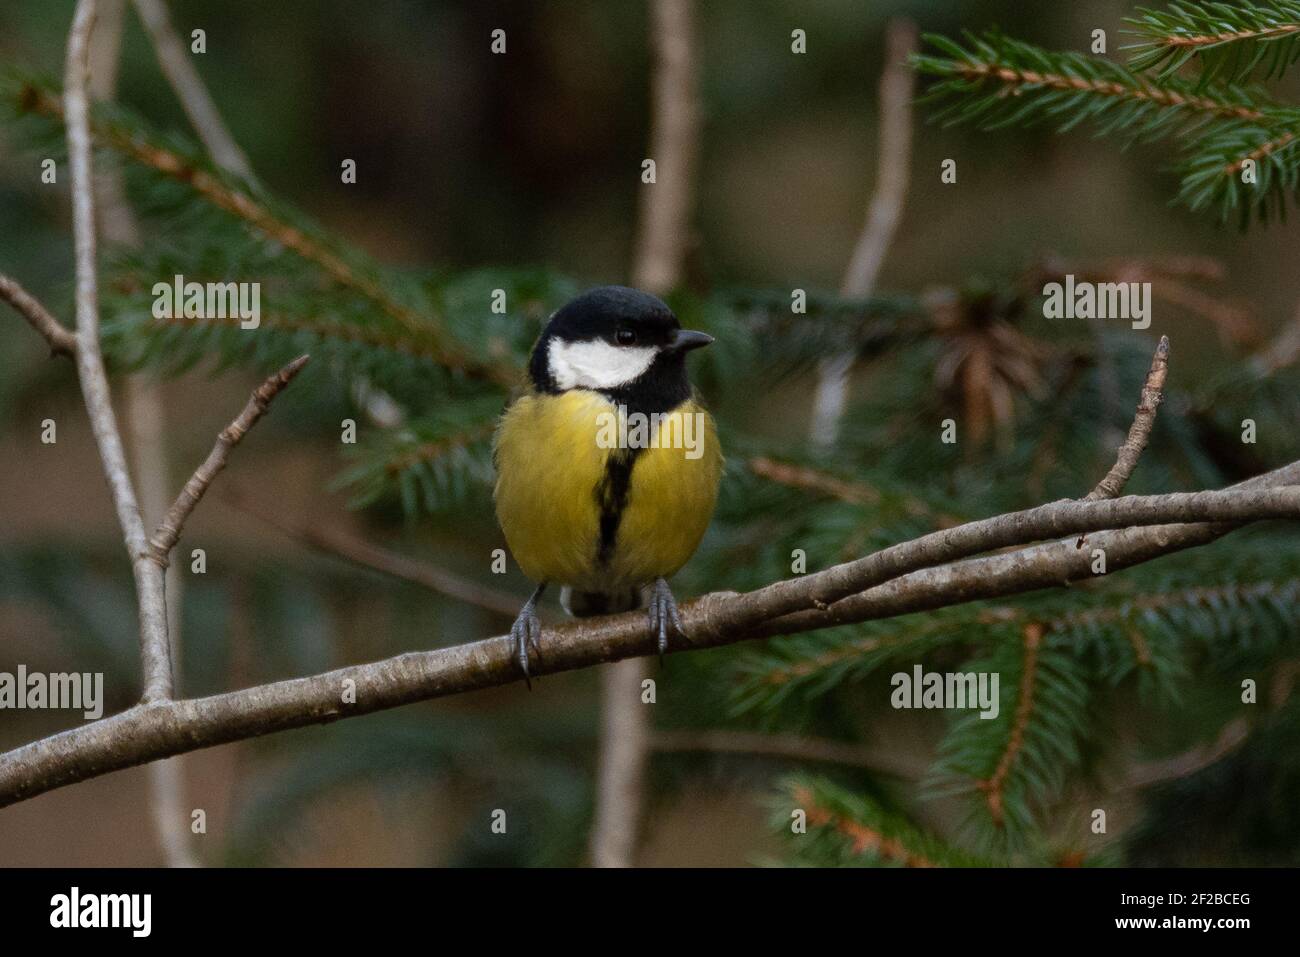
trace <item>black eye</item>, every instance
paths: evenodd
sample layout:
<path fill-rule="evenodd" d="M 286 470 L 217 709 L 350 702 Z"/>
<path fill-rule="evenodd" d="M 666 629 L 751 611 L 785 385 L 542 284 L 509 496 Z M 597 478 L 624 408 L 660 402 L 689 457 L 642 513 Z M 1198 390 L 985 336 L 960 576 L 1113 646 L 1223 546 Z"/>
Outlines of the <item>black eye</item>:
<path fill-rule="evenodd" d="M 621 328 L 616 333 L 616 340 L 619 345 L 631 345 L 635 343 L 637 336 L 634 330 L 627 328 Z"/>

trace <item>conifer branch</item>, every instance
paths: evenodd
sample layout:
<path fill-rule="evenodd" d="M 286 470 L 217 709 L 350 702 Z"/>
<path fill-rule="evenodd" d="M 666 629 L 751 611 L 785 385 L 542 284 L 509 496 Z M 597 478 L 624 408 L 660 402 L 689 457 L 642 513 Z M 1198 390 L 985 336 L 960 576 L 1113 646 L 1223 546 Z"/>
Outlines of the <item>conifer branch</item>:
<path fill-rule="evenodd" d="M 494 433 L 496 422 L 492 421 L 464 430 L 443 438 L 421 443 L 386 461 L 384 468 L 388 476 L 394 476 L 420 465 L 428 463 L 442 457 L 450 451 L 478 443 L 490 437 Z"/>
<path fill-rule="evenodd" d="M 849 641 L 814 656 L 791 659 L 776 667 L 766 669 L 759 679 L 760 683 L 778 687 L 823 671 L 845 661 L 862 657 L 880 650 L 888 644 L 901 643 L 900 639 L 878 636 L 870 636 Z"/>
<path fill-rule="evenodd" d="M 390 295 L 381 284 L 352 265 L 324 243 L 281 217 L 247 192 L 175 152 L 154 144 L 113 122 L 95 122 L 91 128 L 98 141 L 162 175 L 186 185 L 210 204 L 250 224 L 267 238 L 287 248 L 314 265 L 340 285 L 375 303 L 386 315 L 411 334 L 445 366 L 472 378 L 484 379 L 509 388 L 517 383 L 518 371 L 512 364 L 477 360 L 462 347 L 452 343 L 435 317 L 423 316 Z M 24 110 L 62 121 L 65 113 L 57 98 L 48 91 L 29 85 L 24 90 L 20 102 Z"/>
<path fill-rule="evenodd" d="M 1130 46 L 1132 68 L 1139 70 L 1159 69 L 1161 78 L 1174 73 L 1194 58 L 1198 60 L 1204 79 L 1218 77 L 1230 82 L 1247 76 L 1262 64 L 1267 76 L 1280 76 L 1300 55 L 1300 4 L 1287 0 L 1268 0 L 1262 4 L 1247 1 L 1228 4 L 1220 2 L 1175 2 L 1164 10 L 1140 10 L 1139 16 L 1127 19 L 1131 32 L 1142 39 Z"/>
<path fill-rule="evenodd" d="M 984 793 L 993 822 L 1000 826 L 1003 820 L 1003 789 L 1008 775 L 1024 744 L 1025 734 L 1035 703 L 1035 682 L 1037 675 L 1038 655 L 1044 631 L 1043 625 L 1038 622 L 1030 622 L 1022 629 L 1023 643 L 1023 663 L 1016 710 L 1012 720 L 1007 743 L 990 777 L 977 783 L 978 788 Z"/>
<path fill-rule="evenodd" d="M 967 33 L 968 48 L 938 35 L 926 38 L 946 56 L 923 55 L 913 60 L 918 69 L 940 77 L 925 99 L 943 104 L 936 116 L 947 123 L 970 121 L 987 130 L 1052 121 L 1062 133 L 1091 120 L 1099 136 L 1116 135 L 1130 142 L 1174 135 L 1184 141 L 1179 199 L 1194 211 L 1216 204 L 1225 218 L 1230 210 L 1241 207 L 1243 222 L 1281 212 L 1300 182 L 1300 156 L 1291 148 L 1300 132 L 1300 109 L 1274 102 L 1259 88 L 1229 82 L 1248 73 L 1257 56 L 1244 69 L 1228 68 L 1226 82 L 1211 83 L 1216 71 L 1209 68 L 1197 83 L 1181 79 L 1167 70 L 1154 77 L 1096 57 L 1048 51 L 992 33 L 981 36 Z M 1259 50 L 1290 50 L 1283 59 L 1300 56 L 1300 34 L 1288 34 L 1285 40 L 1260 40 Z M 1160 47 L 1184 57 L 1219 49 L 1240 50 L 1243 45 L 1231 43 L 1223 47 Z M 1254 176 L 1238 181 L 1249 160 L 1260 166 Z M 1150 57 L 1139 55 L 1137 65 L 1150 65 Z"/>
<path fill-rule="evenodd" d="M 391 335 L 377 329 L 321 318 L 302 319 L 273 312 L 261 315 L 259 329 L 288 334 L 305 333 L 325 339 L 346 343 L 364 345 L 436 364 L 442 364 L 442 354 L 422 346 L 416 341 L 406 337 Z M 164 317 L 150 316 L 146 326 L 151 330 L 222 328 L 232 330 L 240 329 L 242 320 L 238 316 L 222 317 L 191 317 L 177 314 Z"/>
<path fill-rule="evenodd" d="M 830 827 L 851 841 L 852 854 L 877 856 L 887 862 L 900 864 L 909 867 L 935 867 L 934 863 L 922 855 L 912 853 L 899 840 L 887 837 L 879 831 L 846 817 L 818 804 L 809 789 L 796 789 L 793 796 L 795 803 L 807 812 L 809 823 L 817 827 Z"/>
<path fill-rule="evenodd" d="M 854 858 L 866 858 L 879 864 L 917 868 L 931 868 L 945 865 L 950 861 L 940 860 L 930 849 L 920 845 L 935 843 L 924 839 L 911 827 L 889 819 L 877 810 L 867 811 L 864 801 L 842 793 L 825 782 L 818 782 L 816 787 L 806 783 L 795 783 L 789 793 L 790 804 L 805 812 L 808 825 L 832 837 L 840 855 L 845 853 Z M 949 853 L 953 863 L 958 865 L 970 863 L 960 856 Z"/>
<path fill-rule="evenodd" d="M 1295 141 L 1295 133 L 1288 130 L 1280 135 L 1264 142 L 1250 151 L 1240 158 L 1231 162 L 1224 167 L 1224 176 L 1233 177 L 1240 173 L 1249 162 L 1259 162 L 1284 149 Z"/>
<path fill-rule="evenodd" d="M 979 95 L 975 102 L 956 102 L 941 116 L 950 122 L 977 121 L 985 129 L 1064 117 L 1062 129 L 1069 129 L 1088 116 L 1106 119 L 1103 130 L 1122 129 L 1135 137 L 1151 137 L 1213 118 L 1268 124 L 1280 108 L 1257 92 L 1236 87 L 1204 89 L 1171 77 L 1159 85 L 1109 60 L 1075 54 L 1046 51 L 995 33 L 982 36 L 966 33 L 971 49 L 932 33 L 924 38 L 949 56 L 920 55 L 912 59 L 919 71 L 945 78 L 927 93 L 926 100 L 944 100 Z"/>
<path fill-rule="evenodd" d="M 1180 606 L 1191 607 L 1212 607 L 1227 601 L 1238 602 L 1270 598 L 1282 601 L 1300 600 L 1300 578 L 1287 578 L 1275 581 L 1250 582 L 1176 589 L 1171 591 L 1146 593 L 1125 601 L 1120 605 L 1084 609 L 1064 614 L 1046 623 L 1050 632 L 1062 632 L 1097 624 L 1127 621 L 1137 613 L 1162 610 Z"/>

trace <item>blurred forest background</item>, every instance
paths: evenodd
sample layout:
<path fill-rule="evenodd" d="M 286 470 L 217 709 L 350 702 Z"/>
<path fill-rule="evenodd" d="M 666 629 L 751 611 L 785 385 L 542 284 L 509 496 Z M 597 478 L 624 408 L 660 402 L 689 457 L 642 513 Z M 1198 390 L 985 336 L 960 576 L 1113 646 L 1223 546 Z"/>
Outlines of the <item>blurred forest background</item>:
<path fill-rule="evenodd" d="M 170 4 L 178 30 L 206 29 L 208 47 L 196 64 L 262 185 L 380 262 L 455 275 L 465 270 L 546 268 L 583 286 L 628 280 L 642 158 L 647 155 L 650 63 L 645 5 L 572 0 L 533 3 L 286 0 L 262 5 L 180 0 Z M 518 685 L 185 755 L 186 804 L 209 815 L 195 852 L 205 864 L 354 865 L 577 864 L 585 859 L 593 798 L 598 676 L 588 671 L 543 678 L 529 695 Z M 1167 144 L 1133 146 L 1041 129 L 989 133 L 931 125 L 917 109 L 910 193 L 877 289 L 916 300 L 945 288 L 1010 311 L 1001 296 L 1047 256 L 1068 262 L 1210 256 L 1224 272 L 1190 305 L 1157 304 L 1153 327 L 1119 345 L 1120 401 L 1109 430 L 1072 420 L 1103 446 L 1100 455 L 1061 456 L 1027 502 L 1086 492 L 1104 472 L 1115 429 L 1126 426 L 1156 336 L 1173 340 L 1172 386 L 1205 382 L 1290 324 L 1300 293 L 1293 257 L 1300 233 L 1295 219 L 1244 232 L 1174 205 Z M 886 20 L 902 14 L 944 35 L 995 25 L 1048 48 L 1086 51 L 1092 29 L 1105 28 L 1115 53 L 1128 3 L 1021 4 L 1004 0 L 856 3 L 721 0 L 698 8 L 703 132 L 687 285 L 697 295 L 728 288 L 834 292 L 841 282 L 877 172 L 877 95 Z M 24 322 L 0 314 L 0 576 L 0 670 L 104 670 L 108 710 L 126 708 L 138 696 L 135 615 L 128 568 L 70 362 L 54 362 Z M 209 569 L 184 581 L 182 691 L 195 696 L 503 632 L 510 619 L 319 555 L 214 491 L 188 525 L 180 553 L 203 546 Z M 236 455 L 218 483 L 288 524 L 338 530 L 438 563 L 525 598 L 522 578 L 488 580 L 488 553 L 501 543 L 483 499 L 469 499 L 464 524 L 408 516 L 392 495 L 352 510 L 355 488 L 341 487 L 336 423 L 354 408 L 346 391 L 325 399 L 294 386 Z M 665 746 L 652 759 L 642 865 L 737 865 L 782 858 L 780 783 L 799 761 Z M 1192 794 L 1127 792 L 1108 805 L 1131 840 L 1114 860 L 1142 863 L 1296 862 L 1300 822 L 1280 798 L 1300 772 L 1278 772 L 1274 741 L 1264 764 L 1236 765 Z M 753 718 L 743 682 L 763 661 L 743 647 L 673 657 L 662 674 L 655 721 L 659 729 L 766 728 L 872 742 L 905 777 L 921 774 L 945 730 L 942 717 L 865 706 L 887 694 L 877 674 L 791 720 Z M 0 810 L 0 865 L 148 865 L 164 861 L 147 813 L 147 772 L 132 768 Z M 38 155 L 0 124 L 0 270 L 16 277 L 64 317 L 71 317 L 72 249 L 67 188 L 40 185 Z M 253 369 L 206 364 L 162 382 L 174 489 L 260 378 Z M 72 2 L 22 0 L 0 6 L 0 65 L 59 77 Z M 158 129 L 190 132 L 135 16 L 127 15 L 118 98 Z M 807 373 L 733 397 L 733 420 L 763 421 L 771 450 L 806 433 L 811 389 Z M 724 523 L 683 577 L 679 597 L 768 581 L 790 544 L 774 533 L 767 564 L 736 572 Z M 1242 477 L 1219 465 L 1184 469 L 1143 463 L 1133 491 L 1187 489 Z M 0 749 L 65 727 L 67 713 L 0 712 Z M 955 833 L 963 810 L 948 798 L 907 807 L 935 831 Z M 868 768 L 826 772 L 891 808 L 891 791 Z M 880 374 L 928 391 L 934 356 Z M 853 555 L 881 542 L 848 534 L 864 516 L 847 508 L 832 522 Z M 1214 717 L 1176 734 L 1155 734 L 1166 749 L 1214 737 Z M 1273 802 L 1234 831 L 1239 797 L 1251 789 Z M 1143 712 L 1129 700 L 1109 709 L 1120 739 Z M 489 812 L 514 808 L 506 838 L 487 831 Z M 977 516 L 993 512 L 950 484 L 950 500 Z M 490 55 L 489 32 L 506 28 L 510 54 Z M 939 183 L 943 159 L 958 159 L 958 184 Z M 40 444 L 42 419 L 58 420 L 58 444 Z M 808 54 L 791 55 L 790 31 L 807 30 Z M 357 160 L 357 184 L 339 182 L 342 159 Z M 1065 817 L 1095 806 L 1073 791 Z M 1021 410 L 1018 436 L 1045 421 Z M 1294 102 L 1300 87 L 1290 75 L 1277 87 Z M 1024 483 L 1024 458 L 1000 478 Z M 1059 857 L 1097 853 L 1057 843 Z M 896 463 L 899 487 L 910 488 L 907 463 Z M 786 507 L 759 497 L 754 509 Z"/>

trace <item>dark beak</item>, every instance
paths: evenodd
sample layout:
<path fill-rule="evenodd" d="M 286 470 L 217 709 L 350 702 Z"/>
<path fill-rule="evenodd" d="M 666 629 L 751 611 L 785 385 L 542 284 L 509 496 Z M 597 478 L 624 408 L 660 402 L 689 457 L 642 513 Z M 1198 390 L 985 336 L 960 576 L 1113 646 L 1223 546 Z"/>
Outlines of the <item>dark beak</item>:
<path fill-rule="evenodd" d="M 714 337 L 702 332 L 690 330 L 676 330 L 672 339 L 667 346 L 667 351 L 672 353 L 683 352 L 709 345 L 714 341 Z"/>

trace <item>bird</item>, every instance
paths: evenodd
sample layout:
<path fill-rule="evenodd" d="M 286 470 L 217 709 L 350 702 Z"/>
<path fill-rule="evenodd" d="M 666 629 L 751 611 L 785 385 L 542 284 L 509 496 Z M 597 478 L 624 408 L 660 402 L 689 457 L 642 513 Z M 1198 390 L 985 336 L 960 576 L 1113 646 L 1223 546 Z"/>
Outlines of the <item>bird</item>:
<path fill-rule="evenodd" d="M 688 354 L 715 341 L 706 333 L 682 328 L 673 311 L 656 296 L 625 286 L 603 286 L 581 293 L 550 316 L 531 352 L 525 386 L 503 411 L 493 438 L 495 512 L 509 548 L 521 571 L 537 585 L 510 629 L 517 661 L 531 689 L 530 650 L 542 661 L 537 606 L 549 584 L 561 586 L 561 606 L 576 618 L 645 608 L 661 659 L 673 638 L 686 638 L 668 580 L 692 557 L 708 527 L 716 502 L 724 464 L 715 421 L 696 397 L 685 368 Z"/>

